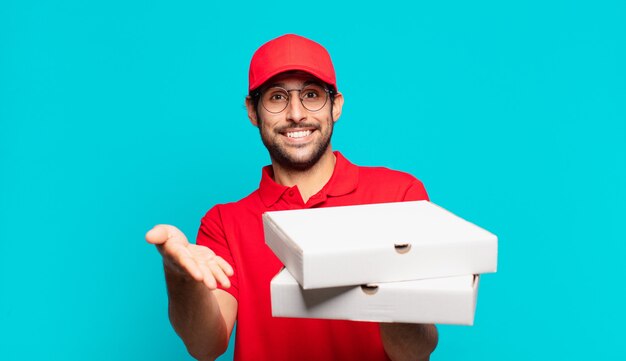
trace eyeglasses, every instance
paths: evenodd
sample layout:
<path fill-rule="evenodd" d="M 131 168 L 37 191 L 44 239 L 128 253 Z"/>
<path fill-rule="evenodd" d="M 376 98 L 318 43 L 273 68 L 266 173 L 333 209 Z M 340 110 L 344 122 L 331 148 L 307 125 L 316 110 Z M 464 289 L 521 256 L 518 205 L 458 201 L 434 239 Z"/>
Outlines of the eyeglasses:
<path fill-rule="evenodd" d="M 328 96 L 332 91 L 318 84 L 309 84 L 300 89 L 286 89 L 277 86 L 271 87 L 261 93 L 261 103 L 266 110 L 271 113 L 279 113 L 286 109 L 291 99 L 290 93 L 293 91 L 298 91 L 301 104 L 308 110 L 312 112 L 318 111 L 324 107 L 328 99 Z"/>

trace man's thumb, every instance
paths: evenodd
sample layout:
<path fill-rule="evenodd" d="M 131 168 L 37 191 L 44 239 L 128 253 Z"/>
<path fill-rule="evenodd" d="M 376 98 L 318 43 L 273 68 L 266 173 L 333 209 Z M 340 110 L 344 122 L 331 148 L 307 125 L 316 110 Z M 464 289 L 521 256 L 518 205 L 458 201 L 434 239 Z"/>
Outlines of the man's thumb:
<path fill-rule="evenodd" d="M 170 237 L 170 233 L 169 235 L 168 228 L 164 225 L 157 225 L 151 229 L 146 233 L 145 237 L 148 243 L 159 245 L 165 243 Z"/>

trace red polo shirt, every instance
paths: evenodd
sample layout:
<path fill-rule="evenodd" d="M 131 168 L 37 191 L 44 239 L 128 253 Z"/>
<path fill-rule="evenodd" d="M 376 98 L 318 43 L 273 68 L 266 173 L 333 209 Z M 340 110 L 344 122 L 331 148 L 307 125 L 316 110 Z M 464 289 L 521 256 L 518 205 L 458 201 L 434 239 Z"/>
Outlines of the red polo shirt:
<path fill-rule="evenodd" d="M 297 187 L 288 187 L 275 183 L 271 166 L 264 167 L 259 189 L 237 202 L 215 206 L 203 217 L 197 239 L 197 244 L 207 246 L 233 266 L 234 274 L 231 278 L 231 287 L 225 290 L 238 299 L 238 310 L 234 360 L 304 361 L 309 360 L 388 360 L 383 348 L 377 323 L 331 320 L 277 318 L 271 317 L 270 281 L 281 269 L 283 265 L 265 243 L 261 215 L 267 211 L 339 206 L 429 199 L 421 182 L 411 175 L 381 167 L 360 167 L 353 164 L 336 151 L 336 163 L 332 177 L 320 191 L 304 203 Z"/>

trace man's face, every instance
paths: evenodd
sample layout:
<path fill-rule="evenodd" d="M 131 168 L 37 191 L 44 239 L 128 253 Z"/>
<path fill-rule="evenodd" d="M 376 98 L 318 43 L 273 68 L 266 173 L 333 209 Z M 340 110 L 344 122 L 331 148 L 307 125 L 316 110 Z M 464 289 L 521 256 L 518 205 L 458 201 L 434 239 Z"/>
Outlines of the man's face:
<path fill-rule="evenodd" d="M 312 167 L 325 153 L 331 151 L 329 147 L 334 123 L 341 112 L 331 106 L 330 95 L 324 107 L 316 111 L 307 110 L 300 100 L 300 93 L 296 91 L 289 91 L 290 99 L 288 105 L 282 112 L 276 113 L 269 112 L 260 101 L 258 108 L 256 124 L 259 128 L 262 140 L 269 152 L 272 159 L 284 168 L 292 170 L 306 170 Z M 271 87 L 279 87 L 289 90 L 298 90 L 313 82 L 321 84 L 316 78 L 305 73 L 286 73 L 274 77 L 263 86 L 262 91 Z M 342 104 L 338 104 L 340 109 Z"/>

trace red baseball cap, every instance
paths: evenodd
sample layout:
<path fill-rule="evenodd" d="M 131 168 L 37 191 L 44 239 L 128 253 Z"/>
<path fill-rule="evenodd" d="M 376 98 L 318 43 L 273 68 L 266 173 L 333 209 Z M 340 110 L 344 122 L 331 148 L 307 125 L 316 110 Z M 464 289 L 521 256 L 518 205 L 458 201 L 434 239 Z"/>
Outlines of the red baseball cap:
<path fill-rule="evenodd" d="M 256 50 L 250 62 L 249 77 L 249 92 L 257 88 L 274 76 L 284 72 L 297 70 L 307 72 L 330 85 L 336 90 L 336 80 L 334 68 L 329 54 L 325 48 L 319 44 L 311 40 L 295 34 L 287 34 L 269 41 Z"/>

